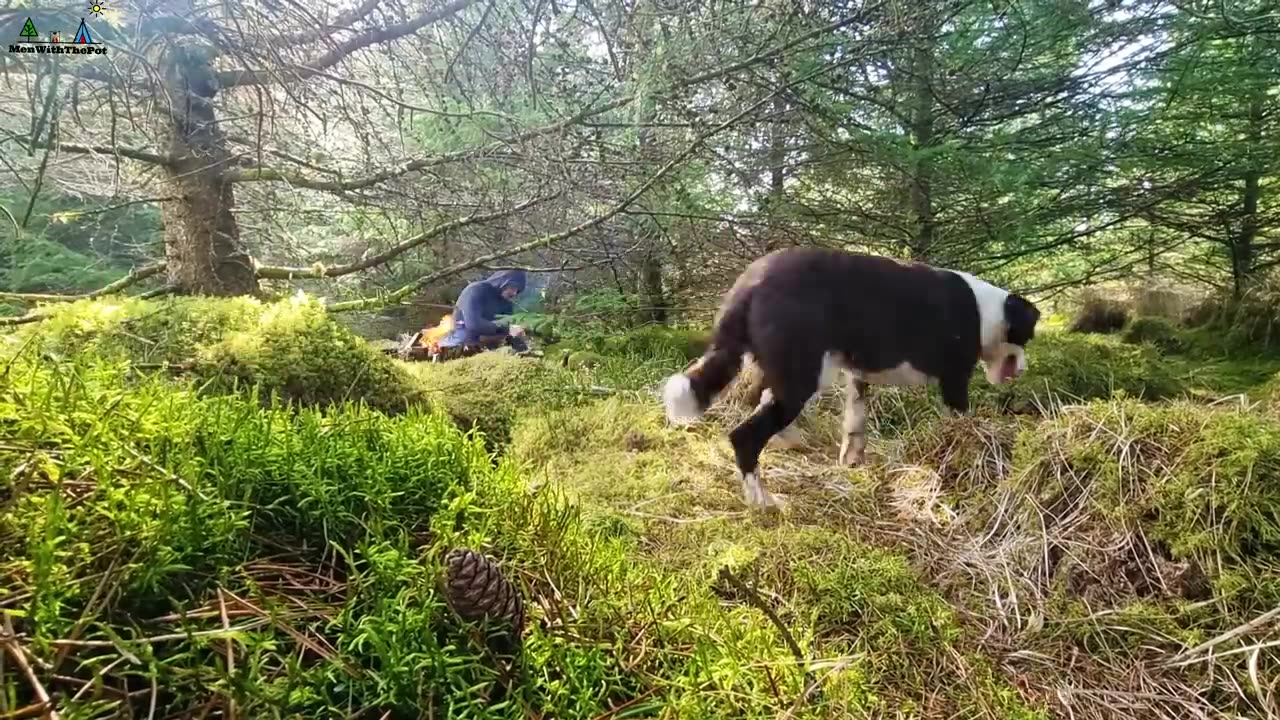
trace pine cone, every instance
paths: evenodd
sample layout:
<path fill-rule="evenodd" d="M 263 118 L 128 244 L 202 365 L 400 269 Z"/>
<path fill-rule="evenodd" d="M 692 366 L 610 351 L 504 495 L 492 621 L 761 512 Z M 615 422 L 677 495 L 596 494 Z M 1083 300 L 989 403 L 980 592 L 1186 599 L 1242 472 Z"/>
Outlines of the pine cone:
<path fill-rule="evenodd" d="M 514 586 L 502 576 L 496 562 L 472 550 L 464 548 L 453 548 L 445 557 L 446 570 L 445 597 L 450 606 L 464 621 L 480 622 L 486 619 L 491 623 L 505 623 L 510 626 L 513 638 L 520 638 L 524 625 L 524 611 L 523 600 Z"/>

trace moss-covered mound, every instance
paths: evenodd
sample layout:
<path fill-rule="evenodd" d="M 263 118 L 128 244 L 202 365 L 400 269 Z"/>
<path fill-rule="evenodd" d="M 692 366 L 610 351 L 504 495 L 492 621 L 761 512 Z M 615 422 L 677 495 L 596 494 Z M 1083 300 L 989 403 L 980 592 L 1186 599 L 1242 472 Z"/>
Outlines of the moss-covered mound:
<path fill-rule="evenodd" d="M 431 402 L 440 404 L 463 429 L 479 429 L 493 448 L 504 446 L 509 438 L 517 416 L 523 414 L 541 414 L 582 402 L 590 397 L 590 388 L 580 376 L 556 363 L 499 352 L 490 352 L 443 363 L 413 363 L 406 367 Z"/>
<path fill-rule="evenodd" d="M 1078 311 L 1070 326 L 1071 333 L 1081 333 L 1110 334 L 1120 332 L 1129 321 L 1130 311 L 1125 304 L 1117 300 L 1090 293 L 1086 295 L 1082 300 Z"/>
<path fill-rule="evenodd" d="M 1140 344 L 1149 343 L 1165 354 L 1178 354 L 1184 352 L 1188 349 L 1188 341 L 1182 335 L 1178 327 L 1168 320 L 1160 317 L 1137 317 L 1126 329 L 1123 335 L 1124 341 L 1131 344 Z"/>
<path fill-rule="evenodd" d="M 1009 385 L 992 387 L 979 375 L 975 374 L 972 396 L 982 402 L 993 402 L 1000 406 L 1018 409 L 1030 403 L 1041 405 L 1116 397 L 1122 395 L 1149 400 L 1156 400 L 1177 396 L 1184 388 L 1158 349 L 1147 345 L 1130 345 L 1105 336 L 1056 332 L 1046 332 L 1037 335 L 1027 349 L 1028 371 Z"/>
<path fill-rule="evenodd" d="M 1247 576 L 1280 563 L 1280 426 L 1264 415 L 1240 408 L 1207 408 L 1185 402 L 1153 407 L 1127 400 L 1065 409 L 1060 417 L 1020 436 L 1014 463 L 1014 479 L 1043 512 L 1031 520 L 1043 528 L 1086 517 L 1088 524 L 1071 523 L 1078 539 L 1089 524 L 1113 536 L 1099 540 L 1097 547 L 1116 549 L 1116 534 L 1138 543 L 1131 535 L 1140 528 L 1148 547 L 1134 561 L 1149 564 L 1143 578 L 1131 578 L 1135 594 L 1175 588 L 1174 579 L 1160 576 L 1159 559 L 1191 565 L 1208 575 L 1218 601 L 1238 603 L 1254 611 L 1280 604 L 1280 581 L 1252 582 Z M 1187 592 L 1205 592 L 1208 588 L 1183 588 Z M 1075 578 L 1076 590 L 1088 579 Z M 1063 560 L 1063 572 L 1075 563 Z M 1125 551 L 1140 550 L 1130 544 Z"/>
<path fill-rule="evenodd" d="M 252 299 L 175 298 L 155 301 L 110 298 L 69 304 L 54 311 L 50 318 L 7 337 L 9 352 L 42 353 L 51 357 L 90 356 L 125 360 L 138 369 L 188 373 L 200 380 L 207 391 L 255 390 L 303 405 L 319 406 L 358 400 L 387 413 L 402 412 L 423 399 L 415 384 L 398 364 L 387 358 L 328 316 L 318 301 L 308 298 L 292 298 L 269 303 Z"/>

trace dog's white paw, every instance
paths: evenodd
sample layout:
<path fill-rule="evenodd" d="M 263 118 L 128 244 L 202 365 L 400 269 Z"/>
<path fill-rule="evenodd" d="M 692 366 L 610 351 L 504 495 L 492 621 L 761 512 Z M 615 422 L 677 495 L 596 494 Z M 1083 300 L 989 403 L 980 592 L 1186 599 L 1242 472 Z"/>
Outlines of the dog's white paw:
<path fill-rule="evenodd" d="M 746 473 L 742 478 L 744 500 L 747 505 L 760 510 L 781 509 L 783 504 L 780 499 L 765 489 L 759 479 L 758 473 Z"/>
<path fill-rule="evenodd" d="M 839 462 L 843 465 L 849 467 L 860 465 L 866 461 L 866 457 L 865 448 L 855 448 L 848 437 L 842 443 L 839 453 Z"/>

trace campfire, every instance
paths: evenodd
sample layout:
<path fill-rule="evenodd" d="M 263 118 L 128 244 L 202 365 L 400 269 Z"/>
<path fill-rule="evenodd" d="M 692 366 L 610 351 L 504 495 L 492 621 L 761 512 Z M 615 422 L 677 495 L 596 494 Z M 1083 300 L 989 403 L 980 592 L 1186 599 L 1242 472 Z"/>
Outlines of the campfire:
<path fill-rule="evenodd" d="M 445 314 L 436 326 L 432 328 L 424 330 L 419 339 L 419 344 L 427 350 L 429 354 L 433 355 L 438 353 L 440 349 L 439 342 L 446 337 L 453 328 L 452 314 Z"/>

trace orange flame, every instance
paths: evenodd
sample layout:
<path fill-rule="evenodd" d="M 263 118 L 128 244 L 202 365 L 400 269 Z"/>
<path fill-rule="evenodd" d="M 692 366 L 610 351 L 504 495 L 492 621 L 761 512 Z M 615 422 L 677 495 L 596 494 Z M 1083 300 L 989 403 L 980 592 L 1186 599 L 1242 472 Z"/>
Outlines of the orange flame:
<path fill-rule="evenodd" d="M 423 332 L 419 341 L 422 346 L 428 349 L 429 352 L 434 353 L 440 352 L 439 343 L 452 329 L 454 325 L 451 314 L 444 315 L 436 326 Z"/>

